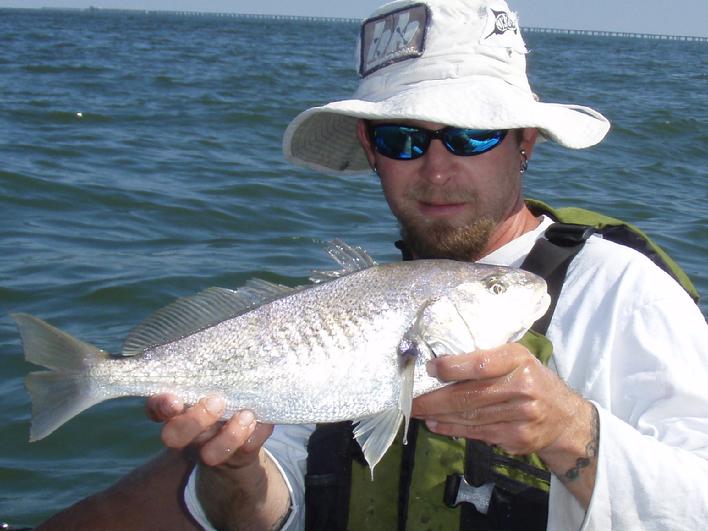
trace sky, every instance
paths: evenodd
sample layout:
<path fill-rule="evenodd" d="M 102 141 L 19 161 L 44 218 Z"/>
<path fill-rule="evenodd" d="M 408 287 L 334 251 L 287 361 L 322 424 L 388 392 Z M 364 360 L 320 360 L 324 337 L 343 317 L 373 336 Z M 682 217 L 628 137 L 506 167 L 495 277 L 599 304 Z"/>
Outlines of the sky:
<path fill-rule="evenodd" d="M 511 7 L 518 13 L 522 26 L 573 29 L 581 29 L 698 36 L 708 37 L 708 0 L 625 0 L 509 0 Z M 0 7 L 94 7 L 158 10 L 176 10 L 297 15 L 354 18 L 360 19 L 365 17 L 375 8 L 382 4 L 382 0 L 175 0 L 0 0 Z"/>

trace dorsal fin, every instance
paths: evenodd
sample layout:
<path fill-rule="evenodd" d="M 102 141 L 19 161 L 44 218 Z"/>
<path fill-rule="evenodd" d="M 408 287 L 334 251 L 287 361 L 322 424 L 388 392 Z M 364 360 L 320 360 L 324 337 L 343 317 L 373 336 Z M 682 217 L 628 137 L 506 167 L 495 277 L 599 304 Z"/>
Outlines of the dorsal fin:
<path fill-rule="evenodd" d="M 176 340 L 223 321 L 240 315 L 258 306 L 290 294 L 298 289 L 258 279 L 253 279 L 248 281 L 244 287 L 237 290 L 213 287 L 191 296 L 181 298 L 154 313 L 129 333 L 123 345 L 122 356 L 131 356 L 139 354 L 148 348 Z"/>
<path fill-rule="evenodd" d="M 324 271 L 316 270 L 311 272 L 310 280 L 315 283 L 325 282 L 334 279 L 377 265 L 376 261 L 362 248 L 351 246 L 342 240 L 336 239 L 325 244 L 325 252 L 336 262 L 342 267 L 340 270 L 330 271 Z"/>

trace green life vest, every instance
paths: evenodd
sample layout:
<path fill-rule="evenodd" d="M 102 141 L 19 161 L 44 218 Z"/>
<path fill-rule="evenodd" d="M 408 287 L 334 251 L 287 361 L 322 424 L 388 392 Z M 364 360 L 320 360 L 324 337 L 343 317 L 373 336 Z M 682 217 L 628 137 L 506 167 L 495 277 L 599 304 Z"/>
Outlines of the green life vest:
<path fill-rule="evenodd" d="M 595 233 L 599 234 L 605 239 L 633 248 L 650 258 L 656 265 L 669 274 L 679 283 L 695 302 L 699 302 L 700 295 L 689 277 L 677 263 L 659 246 L 648 237 L 642 230 L 631 224 L 618 219 L 585 209 L 574 207 L 564 207 L 555 209 L 540 200 L 527 199 L 526 203 L 532 213 L 538 216 L 544 214 L 556 221 L 567 224 L 583 225 L 593 228 Z"/>
<path fill-rule="evenodd" d="M 342 530 L 359 531 L 485 529 L 545 529 L 550 475 L 537 455 L 512 457 L 498 448 L 492 448 L 480 442 L 448 438 L 431 433 L 419 422 L 413 421 L 408 436 L 409 445 L 402 445 L 400 435 L 377 466 L 374 481 L 351 434 L 351 422 L 320 426 L 310 439 L 306 487 L 306 530 Z M 521 341 L 545 365 L 552 356 L 552 345 L 544 336 L 570 262 L 592 233 L 599 233 L 604 238 L 637 249 L 674 277 L 697 303 L 699 294 L 686 274 L 664 251 L 637 228 L 620 220 L 579 208 L 553 209 L 541 201 L 527 200 L 527 205 L 535 215 L 544 214 L 557 221 L 546 233 L 546 239 L 539 240 L 527 259 L 528 269 L 546 277 L 553 301 L 551 309 Z M 469 503 L 454 507 L 450 479 L 466 478 L 476 487 L 490 481 L 496 484 L 487 514 L 481 514 Z"/>

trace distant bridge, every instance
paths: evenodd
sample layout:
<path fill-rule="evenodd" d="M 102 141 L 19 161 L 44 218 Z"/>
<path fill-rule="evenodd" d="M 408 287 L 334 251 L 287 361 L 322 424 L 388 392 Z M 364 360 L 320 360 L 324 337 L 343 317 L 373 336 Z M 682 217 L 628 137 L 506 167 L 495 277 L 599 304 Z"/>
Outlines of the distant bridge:
<path fill-rule="evenodd" d="M 74 10 L 109 13 L 144 14 L 149 15 L 160 15 L 189 16 L 211 18 L 232 18 L 251 19 L 274 20 L 288 20 L 299 21 L 360 23 L 362 19 L 335 17 L 307 16 L 289 15 L 265 14 L 224 13 L 220 12 L 205 12 L 174 10 L 153 10 L 131 9 L 99 8 L 94 7 L 92 8 L 74 8 Z M 52 10 L 63 10 L 66 8 L 42 8 Z"/>
<path fill-rule="evenodd" d="M 685 36 L 643 33 L 592 30 L 581 30 L 534 27 L 522 27 L 522 32 L 537 33 L 546 33 L 559 34 L 580 35 L 614 37 L 639 38 L 661 40 L 684 41 L 691 41 L 708 42 L 708 37 L 696 36 Z"/>
<path fill-rule="evenodd" d="M 307 21 L 320 22 L 329 22 L 360 23 L 362 19 L 351 18 L 331 17 L 309 16 L 287 15 L 261 14 L 218 13 L 211 13 L 193 12 L 187 11 L 183 12 L 177 11 L 153 11 L 150 13 L 160 14 L 190 15 L 220 17 L 230 17 L 250 19 L 279 20 Z"/>
<path fill-rule="evenodd" d="M 168 11 L 100 8 L 92 7 L 90 8 L 41 8 L 48 10 L 104 12 L 109 13 L 131 13 L 136 14 L 159 15 L 236 18 L 247 19 L 309 21 L 318 22 L 331 22 L 360 23 L 362 19 L 350 18 L 308 16 L 261 14 L 224 13 L 212 12 L 180 11 Z M 659 40 L 708 42 L 708 36 L 687 36 L 655 34 L 647 33 L 610 31 L 565 29 L 534 27 L 522 27 L 522 32 L 594 36 L 611 37 L 638 38 Z"/>
<path fill-rule="evenodd" d="M 691 41 L 708 42 L 708 37 L 694 36 L 684 36 L 629 32 L 590 30 L 580 30 L 533 27 L 521 27 L 522 31 L 534 33 L 545 33 L 594 36 L 640 38 L 648 39 L 682 41 Z M 229 17 L 252 19 L 262 19 L 334 22 L 360 23 L 362 19 L 329 17 L 282 15 L 256 14 L 223 13 L 180 11 L 146 11 L 151 14 L 168 14 L 190 16 Z"/>

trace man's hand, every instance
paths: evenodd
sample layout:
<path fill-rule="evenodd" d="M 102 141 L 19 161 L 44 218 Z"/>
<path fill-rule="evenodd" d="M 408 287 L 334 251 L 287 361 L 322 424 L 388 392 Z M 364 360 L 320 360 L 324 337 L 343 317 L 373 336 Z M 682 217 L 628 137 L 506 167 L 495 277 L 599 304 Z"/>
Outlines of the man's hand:
<path fill-rule="evenodd" d="M 258 451 L 273 431 L 273 426 L 257 423 L 252 412 L 246 410 L 238 412 L 225 422 L 221 421 L 225 406 L 223 399 L 215 394 L 204 398 L 191 407 L 185 409 L 183 402 L 174 394 L 160 394 L 149 398 L 146 403 L 147 414 L 153 420 L 165 423 L 162 429 L 162 442 L 169 448 L 182 449 L 192 445 L 198 448 L 201 460 L 207 465 L 212 466 L 228 463 L 232 467 L 248 464 L 258 460 Z"/>
<path fill-rule="evenodd" d="M 597 415 L 594 406 L 573 391 L 549 369 L 545 367 L 521 345 L 514 343 L 494 349 L 453 356 L 443 356 L 428 363 L 428 372 L 443 381 L 456 383 L 417 398 L 413 403 L 413 416 L 424 419 L 429 429 L 438 434 L 480 440 L 500 447 L 511 454 L 522 455 L 537 453 L 553 473 L 560 478 L 586 508 L 589 503 L 594 483 L 599 437 Z"/>
<path fill-rule="evenodd" d="M 290 505 L 290 498 L 287 486 L 277 467 L 261 447 L 273 431 L 273 426 L 257 423 L 252 412 L 246 410 L 238 412 L 225 422 L 220 420 L 226 407 L 223 399 L 214 395 L 203 398 L 193 406 L 185 409 L 183 402 L 176 395 L 162 394 L 149 398 L 146 404 L 148 416 L 154 420 L 163 422 L 162 439 L 165 445 L 173 449 L 196 448 L 203 463 L 208 466 L 201 468 L 197 479 L 197 492 L 200 503 L 211 524 L 218 529 L 231 530 L 256 530 L 277 528 L 287 516 Z"/>

